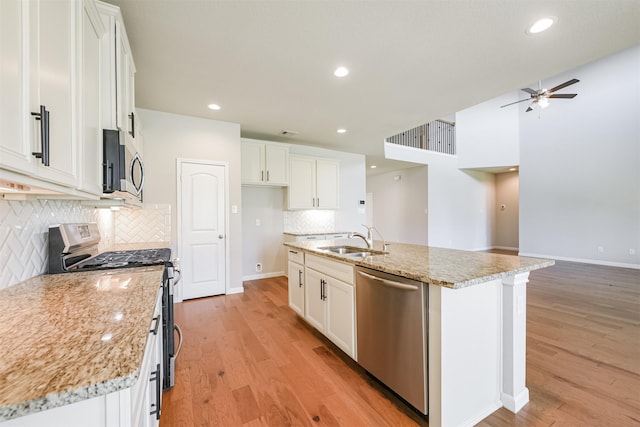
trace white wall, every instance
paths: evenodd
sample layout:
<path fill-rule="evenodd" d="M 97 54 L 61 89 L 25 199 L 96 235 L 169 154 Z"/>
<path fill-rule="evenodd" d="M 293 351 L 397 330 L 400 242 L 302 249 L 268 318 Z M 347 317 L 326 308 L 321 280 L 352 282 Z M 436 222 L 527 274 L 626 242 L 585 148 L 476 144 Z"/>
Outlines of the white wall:
<path fill-rule="evenodd" d="M 622 52 L 546 80 L 546 86 L 552 86 L 575 77 L 581 81 L 561 92 L 575 92 L 579 95 L 571 100 L 551 100 L 551 106 L 540 112 L 520 113 L 521 166 L 520 171 L 520 253 L 640 267 L 640 45 Z M 634 256 L 629 253 L 630 248 L 636 251 Z"/>
<path fill-rule="evenodd" d="M 385 143 L 385 157 L 392 159 L 414 162 L 428 165 L 428 245 L 433 246 L 472 250 L 486 249 L 492 247 L 492 238 L 494 218 L 493 206 L 495 198 L 494 189 L 494 175 L 483 172 L 458 170 L 456 156 L 447 155 Z"/>
<path fill-rule="evenodd" d="M 508 172 L 495 175 L 495 229 L 493 243 L 494 248 L 518 250 L 519 245 L 519 176 L 518 172 Z M 505 206 L 503 210 L 501 206 Z"/>
<path fill-rule="evenodd" d="M 519 165 L 519 105 L 529 105 L 529 102 L 503 108 L 499 106 L 530 96 L 520 90 L 520 93 L 513 92 L 466 109 L 456 113 L 456 139 L 458 163 L 458 168 L 479 168 L 509 166 Z"/>
<path fill-rule="evenodd" d="M 265 274 L 274 275 L 284 275 L 285 253 L 283 246 L 283 189 L 279 187 L 258 187 L 242 186 L 243 263 L 243 279 L 247 280 L 257 275 L 263 278 Z M 256 263 L 262 263 L 262 272 L 256 272 Z M 261 225 L 256 225 L 258 220 Z"/>
<path fill-rule="evenodd" d="M 178 158 L 229 162 L 229 206 L 227 212 L 229 220 L 229 231 L 228 240 L 230 252 L 229 291 L 236 292 L 242 289 L 242 225 L 241 214 L 231 214 L 231 205 L 242 206 L 240 179 L 241 165 L 240 126 L 236 124 L 141 109 L 137 109 L 144 127 L 144 144 L 145 180 L 144 199 L 145 203 L 170 204 L 172 212 L 172 242 L 177 243 L 177 188 L 176 165 Z"/>
<path fill-rule="evenodd" d="M 370 225 L 374 225 L 382 234 L 387 242 L 397 242 L 428 245 L 427 196 L 427 166 L 420 166 L 376 175 L 368 175 L 367 180 L 367 193 L 371 193 L 371 204 L 366 207 L 372 211 L 372 221 Z M 375 235 L 373 239 L 377 240 L 379 236 Z"/>

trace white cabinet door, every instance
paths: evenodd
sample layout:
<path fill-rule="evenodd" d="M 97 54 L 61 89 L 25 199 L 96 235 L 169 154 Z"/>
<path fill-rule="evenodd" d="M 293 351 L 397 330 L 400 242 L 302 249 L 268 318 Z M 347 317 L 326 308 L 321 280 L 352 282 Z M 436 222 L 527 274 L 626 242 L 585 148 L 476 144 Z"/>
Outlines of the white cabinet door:
<path fill-rule="evenodd" d="M 323 299 L 324 291 L 324 276 L 320 273 L 312 269 L 306 268 L 305 275 L 305 284 L 306 288 L 305 297 L 305 319 L 313 326 L 322 332 L 324 332 L 326 315 L 325 310 L 325 303 Z"/>
<path fill-rule="evenodd" d="M 322 159 L 318 159 L 316 162 L 316 207 L 323 209 L 339 209 L 339 164 L 337 161 Z"/>
<path fill-rule="evenodd" d="M 327 337 L 351 357 L 355 359 L 355 310 L 354 287 L 351 285 L 330 277 L 325 277 L 326 285 L 327 303 L 326 332 Z"/>
<path fill-rule="evenodd" d="M 339 208 L 339 161 L 328 159 L 319 159 L 311 157 L 290 155 L 290 182 L 288 190 L 288 209 L 311 209 L 315 208 L 326 209 L 335 209 Z"/>
<path fill-rule="evenodd" d="M 264 157 L 265 153 L 264 148 L 264 144 L 256 142 L 243 140 L 241 143 L 241 184 L 262 184 L 264 176 Z"/>
<path fill-rule="evenodd" d="M 0 0 L 0 54 L 2 58 L 0 64 L 0 167 L 17 171 L 29 173 L 33 170 L 35 158 L 31 154 L 30 140 L 27 126 L 31 126 L 32 119 L 30 115 L 28 100 L 24 98 L 27 93 L 28 75 L 27 63 L 28 57 L 28 36 L 29 2 L 18 0 Z"/>
<path fill-rule="evenodd" d="M 290 156 L 290 183 L 288 189 L 288 205 L 289 209 L 311 209 L 315 208 L 316 181 L 316 164 L 315 159 L 307 157 L 297 156 Z"/>
<path fill-rule="evenodd" d="M 261 140 L 242 139 L 241 144 L 241 183 L 245 185 L 260 185 L 287 186 L 289 182 L 289 172 L 288 153 L 289 149 L 287 145 L 260 141 Z"/>
<path fill-rule="evenodd" d="M 265 155 L 266 171 L 265 182 L 270 185 L 280 185 L 285 186 L 289 184 L 288 175 L 288 147 L 279 145 L 269 144 L 265 144 Z"/>
<path fill-rule="evenodd" d="M 300 264 L 290 261 L 288 263 L 288 284 L 289 306 L 297 313 L 304 318 L 304 307 L 305 303 L 304 298 L 305 294 L 304 281 L 304 267 Z"/>
<path fill-rule="evenodd" d="M 41 1 L 29 1 L 30 13 L 30 111 L 38 114 L 43 106 L 49 114 L 48 138 L 49 166 L 44 165 L 44 158 L 36 162 L 36 175 L 49 181 L 75 187 L 77 182 L 76 147 L 76 135 L 73 128 L 76 117 L 76 112 L 74 96 L 76 89 L 74 65 L 75 61 L 75 51 L 74 28 L 77 21 L 77 2 L 65 1 Z M 33 152 L 44 152 L 43 147 L 43 137 L 47 132 L 41 129 L 41 120 L 36 120 L 34 115 L 30 128 L 31 136 L 31 148 Z"/>
<path fill-rule="evenodd" d="M 102 152 L 101 97 L 101 73 L 102 39 L 105 33 L 103 25 L 93 1 L 84 0 L 82 14 L 81 63 L 81 88 L 79 145 L 80 181 L 79 189 L 97 195 L 102 194 Z"/>

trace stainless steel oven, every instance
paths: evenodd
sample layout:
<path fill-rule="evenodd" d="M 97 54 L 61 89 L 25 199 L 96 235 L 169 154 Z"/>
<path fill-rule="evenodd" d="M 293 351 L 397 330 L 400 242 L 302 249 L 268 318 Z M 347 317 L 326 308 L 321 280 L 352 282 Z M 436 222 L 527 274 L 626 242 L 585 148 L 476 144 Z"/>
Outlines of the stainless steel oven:
<path fill-rule="evenodd" d="M 162 288 L 163 332 L 163 363 L 164 369 L 163 386 L 164 390 L 171 388 L 175 382 L 175 361 L 182 344 L 182 333 L 179 327 L 175 324 L 174 313 L 174 288 L 180 280 L 180 271 L 174 264 L 171 257 L 171 248 L 158 248 L 134 250 L 99 252 L 97 247 L 101 237 L 96 223 L 71 223 L 49 226 L 48 270 L 50 274 L 120 268 L 131 268 L 155 265 L 164 265 Z M 178 339 L 177 343 L 175 337 L 177 333 Z"/>

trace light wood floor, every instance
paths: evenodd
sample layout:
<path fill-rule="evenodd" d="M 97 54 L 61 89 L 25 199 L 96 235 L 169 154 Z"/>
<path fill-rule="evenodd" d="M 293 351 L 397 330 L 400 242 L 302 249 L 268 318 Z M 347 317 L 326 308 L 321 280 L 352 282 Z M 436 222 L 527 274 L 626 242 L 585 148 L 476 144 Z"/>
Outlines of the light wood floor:
<path fill-rule="evenodd" d="M 190 301 L 176 305 L 176 320 L 183 329 L 185 343 L 176 365 L 176 387 L 165 393 L 160 426 L 275 426 L 300 425 L 383 426 L 428 425 L 426 421 L 374 380 L 329 342 L 309 327 L 288 308 L 286 277 L 245 282 L 245 293 Z M 527 385 L 530 391 L 530 403 L 516 415 L 502 408 L 484 420 L 482 426 L 640 426 L 640 271 L 557 261 L 556 266 L 532 272 L 528 286 L 527 325 Z"/>

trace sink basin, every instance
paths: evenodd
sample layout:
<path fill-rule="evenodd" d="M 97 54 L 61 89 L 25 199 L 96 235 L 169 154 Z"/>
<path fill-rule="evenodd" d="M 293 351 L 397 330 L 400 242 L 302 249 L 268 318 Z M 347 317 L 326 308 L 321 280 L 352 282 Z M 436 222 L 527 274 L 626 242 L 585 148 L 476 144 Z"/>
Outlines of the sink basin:
<path fill-rule="evenodd" d="M 330 246 L 326 247 L 322 247 L 318 248 L 318 249 L 350 257 L 363 257 L 375 255 L 380 255 L 387 254 L 387 252 L 379 251 L 371 249 L 359 247 L 349 246 Z"/>

